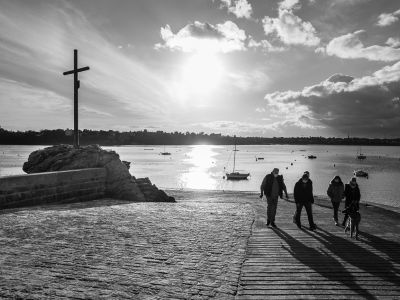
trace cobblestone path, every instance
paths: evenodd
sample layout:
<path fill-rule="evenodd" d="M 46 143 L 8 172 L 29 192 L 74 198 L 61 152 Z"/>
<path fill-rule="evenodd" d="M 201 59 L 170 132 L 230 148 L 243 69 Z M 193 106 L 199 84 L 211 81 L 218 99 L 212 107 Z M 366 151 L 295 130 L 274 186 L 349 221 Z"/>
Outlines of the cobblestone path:
<path fill-rule="evenodd" d="M 195 197 L 196 193 L 188 194 L 191 201 L 182 201 L 187 198 L 183 192 L 176 197 L 182 199 L 177 203 L 129 203 L 112 200 L 100 200 L 84 203 L 4 211 L 0 212 L 0 298 L 45 299 L 67 298 L 74 299 L 99 299 L 103 298 L 126 299 L 233 299 L 236 292 L 242 263 L 244 259 L 246 244 L 249 236 L 254 215 L 251 205 L 238 201 L 232 196 L 218 197 L 218 201 L 203 196 Z"/>
<path fill-rule="evenodd" d="M 235 192 L 171 191 L 179 203 L 130 203 L 107 199 L 84 203 L 0 211 L 0 298 L 29 299 L 260 299 L 400 299 L 400 211 L 374 207 L 361 207 L 362 220 L 360 241 L 352 240 L 342 232 L 344 228 L 333 226 L 331 205 L 319 198 L 313 208 L 318 231 L 300 230 L 291 222 L 295 204 L 279 200 L 277 218 L 278 230 L 265 227 L 266 203 L 259 200 L 256 194 Z M 303 212 L 303 225 L 307 219 Z"/>

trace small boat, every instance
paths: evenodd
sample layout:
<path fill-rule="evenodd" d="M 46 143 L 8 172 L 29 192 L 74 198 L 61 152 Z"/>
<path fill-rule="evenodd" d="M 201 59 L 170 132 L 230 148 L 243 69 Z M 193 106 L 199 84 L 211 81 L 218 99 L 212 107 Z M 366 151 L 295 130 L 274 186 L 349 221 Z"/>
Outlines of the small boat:
<path fill-rule="evenodd" d="M 264 160 L 264 157 L 256 157 L 256 161 L 260 160 Z"/>
<path fill-rule="evenodd" d="M 314 155 L 310 155 L 309 154 L 308 159 L 315 159 L 318 157 Z"/>
<path fill-rule="evenodd" d="M 360 160 L 363 160 L 367 158 L 367 156 L 361 152 L 361 146 L 359 150 L 357 153 L 357 154 L 356 158 Z"/>
<path fill-rule="evenodd" d="M 368 176 L 368 173 L 362 170 L 355 170 L 354 172 L 354 176 L 359 177 L 363 177 L 368 178 L 369 174 Z"/>
<path fill-rule="evenodd" d="M 226 176 L 227 180 L 247 180 L 250 175 L 249 173 L 232 172 L 231 173 L 227 173 Z"/>
<path fill-rule="evenodd" d="M 231 173 L 226 173 L 226 179 L 229 180 L 247 180 L 250 175 L 250 173 L 242 173 L 235 171 L 236 163 L 236 152 L 238 151 L 236 145 L 236 140 L 235 138 L 234 154 L 234 158 L 233 169 Z M 236 136 L 235 137 L 236 139 Z"/>
<path fill-rule="evenodd" d="M 144 150 L 149 151 L 151 151 L 155 149 L 153 148 L 144 148 Z"/>
<path fill-rule="evenodd" d="M 171 155 L 171 153 L 170 152 L 166 152 L 165 149 L 165 144 L 164 146 L 164 151 L 159 154 L 161 155 L 165 155 L 163 156 Z"/>

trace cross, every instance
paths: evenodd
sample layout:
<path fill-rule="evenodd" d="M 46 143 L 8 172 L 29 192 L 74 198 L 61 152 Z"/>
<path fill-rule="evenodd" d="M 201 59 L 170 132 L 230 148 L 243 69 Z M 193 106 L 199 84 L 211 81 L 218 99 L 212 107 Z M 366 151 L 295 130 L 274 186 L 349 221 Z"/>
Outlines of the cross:
<path fill-rule="evenodd" d="M 74 69 L 69 71 L 64 72 L 63 75 L 67 75 L 74 74 L 74 146 L 75 148 L 79 148 L 79 140 L 78 121 L 78 90 L 80 86 L 80 82 L 78 79 L 78 73 L 84 71 L 89 70 L 89 67 L 78 68 L 78 50 L 74 49 Z"/>

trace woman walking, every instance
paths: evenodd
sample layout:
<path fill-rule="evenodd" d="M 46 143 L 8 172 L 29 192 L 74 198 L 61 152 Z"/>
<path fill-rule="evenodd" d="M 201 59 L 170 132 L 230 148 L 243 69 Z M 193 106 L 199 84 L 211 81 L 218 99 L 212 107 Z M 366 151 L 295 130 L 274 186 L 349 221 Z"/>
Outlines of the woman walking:
<path fill-rule="evenodd" d="M 327 192 L 327 194 L 331 200 L 334 212 L 334 214 L 333 218 L 336 226 L 338 226 L 338 212 L 340 205 L 341 202 L 344 197 L 344 185 L 340 177 L 341 176 L 335 176 L 331 182 L 330 183 Z"/>
<path fill-rule="evenodd" d="M 345 185 L 344 196 L 345 194 L 345 208 L 350 207 L 351 204 L 355 204 L 356 210 L 359 210 L 359 204 L 361 196 L 359 187 L 357 183 L 356 177 L 353 177 L 349 183 Z M 342 225 L 345 226 L 348 218 L 348 214 L 345 214 L 344 219 Z"/>

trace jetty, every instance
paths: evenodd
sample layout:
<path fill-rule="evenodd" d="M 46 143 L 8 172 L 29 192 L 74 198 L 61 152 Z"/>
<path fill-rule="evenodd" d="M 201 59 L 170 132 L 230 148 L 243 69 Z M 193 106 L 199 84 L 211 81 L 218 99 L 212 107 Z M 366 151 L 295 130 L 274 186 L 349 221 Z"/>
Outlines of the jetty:
<path fill-rule="evenodd" d="M 316 231 L 300 230 L 291 222 L 295 207 L 291 201 L 278 200 L 277 229 L 266 227 L 266 201 L 260 200 L 256 193 L 211 191 L 169 190 L 177 202 L 134 202 L 106 198 L 86 202 L 45 205 L 0 210 L 0 298 L 41 299 L 100 299 L 104 298 L 133 299 L 395 299 L 400 297 L 400 210 L 373 206 L 361 206 L 360 240 L 352 239 L 343 232 L 343 228 L 334 226 L 329 202 L 319 197 L 313 207 L 315 221 L 319 227 Z M 302 222 L 306 226 L 306 217 L 303 211 Z"/>

